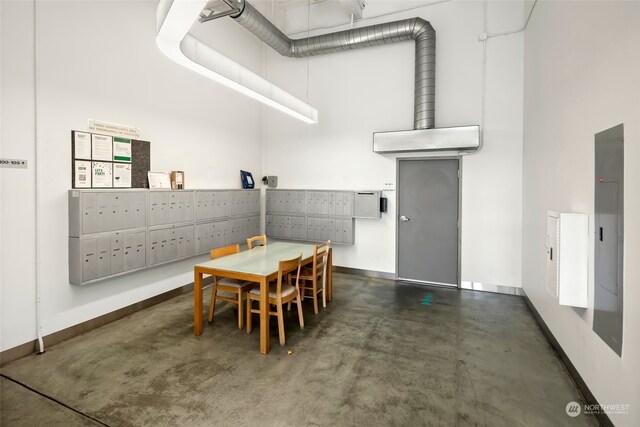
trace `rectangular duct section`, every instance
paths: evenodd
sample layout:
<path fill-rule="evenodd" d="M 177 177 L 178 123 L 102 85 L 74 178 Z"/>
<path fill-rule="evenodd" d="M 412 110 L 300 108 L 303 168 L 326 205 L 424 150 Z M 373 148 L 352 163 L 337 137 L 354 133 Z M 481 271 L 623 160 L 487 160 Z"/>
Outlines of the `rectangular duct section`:
<path fill-rule="evenodd" d="M 476 150 L 480 147 L 480 134 L 478 125 L 465 126 L 445 128 L 423 129 L 400 131 L 376 132 L 373 135 L 373 152 L 380 153 L 416 152 L 425 151 L 453 151 Z"/>

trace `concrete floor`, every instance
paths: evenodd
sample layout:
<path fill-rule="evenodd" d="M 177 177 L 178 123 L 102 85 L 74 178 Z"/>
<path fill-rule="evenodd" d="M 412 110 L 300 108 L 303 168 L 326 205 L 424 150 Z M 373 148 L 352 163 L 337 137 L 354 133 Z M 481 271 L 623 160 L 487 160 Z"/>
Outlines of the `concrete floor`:
<path fill-rule="evenodd" d="M 207 325 L 201 338 L 192 335 L 192 294 L 186 294 L 50 348 L 42 355 L 33 355 L 2 366 L 2 374 L 95 419 L 90 419 L 2 377 L 1 426 L 80 425 L 100 425 L 96 420 L 111 426 L 300 425 L 437 426 L 532 426 L 597 425 L 595 418 L 581 415 L 574 419 L 564 413 L 567 402 L 582 401 L 570 378 L 538 328 L 530 312 L 520 297 L 419 286 L 343 274 L 334 274 L 334 300 L 315 317 L 310 302 L 305 304 L 305 330 L 298 329 L 295 310 L 285 317 L 287 346 L 278 346 L 276 320 L 271 320 L 272 350 L 266 357 L 258 353 L 259 328 L 250 335 L 237 329 L 232 309 L 217 309 L 215 325 Z M 430 305 L 422 304 L 424 296 L 433 296 Z"/>

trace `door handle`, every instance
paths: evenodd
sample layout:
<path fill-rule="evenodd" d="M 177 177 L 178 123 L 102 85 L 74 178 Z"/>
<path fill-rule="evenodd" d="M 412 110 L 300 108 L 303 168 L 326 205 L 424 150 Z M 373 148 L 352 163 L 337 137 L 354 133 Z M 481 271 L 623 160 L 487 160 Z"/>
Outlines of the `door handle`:
<path fill-rule="evenodd" d="M 407 217 L 403 215 L 401 216 L 400 217 L 400 221 L 406 222 L 411 220 L 410 219 L 410 218 Z"/>

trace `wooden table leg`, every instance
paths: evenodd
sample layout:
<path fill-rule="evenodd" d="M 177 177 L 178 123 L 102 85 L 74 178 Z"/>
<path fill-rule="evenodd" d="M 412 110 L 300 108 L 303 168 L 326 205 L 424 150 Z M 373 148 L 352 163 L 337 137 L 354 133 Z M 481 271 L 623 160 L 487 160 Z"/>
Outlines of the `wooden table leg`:
<path fill-rule="evenodd" d="M 203 333 L 203 318 L 202 314 L 203 310 L 203 293 L 202 286 L 203 274 L 195 269 L 194 274 L 194 335 L 198 336 Z"/>
<path fill-rule="evenodd" d="M 266 354 L 270 351 L 269 334 L 269 322 L 270 318 L 269 311 L 269 285 L 266 277 L 263 277 L 260 282 L 260 353 Z"/>
<path fill-rule="evenodd" d="M 327 301 L 331 301 L 332 299 L 332 256 L 333 248 L 329 248 L 329 252 L 327 262 L 327 290 L 326 288 L 327 296 L 326 294 Z"/>

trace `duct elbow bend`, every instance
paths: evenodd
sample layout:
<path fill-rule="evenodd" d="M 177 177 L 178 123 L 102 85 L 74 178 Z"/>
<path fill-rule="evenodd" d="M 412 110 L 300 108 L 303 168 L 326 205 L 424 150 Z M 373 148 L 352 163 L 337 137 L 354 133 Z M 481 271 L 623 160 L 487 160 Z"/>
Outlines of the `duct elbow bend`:
<path fill-rule="evenodd" d="M 426 38 L 435 38 L 435 30 L 428 20 L 427 21 L 419 17 L 416 17 L 413 27 L 413 39 L 417 39 L 421 36 L 426 36 Z"/>

